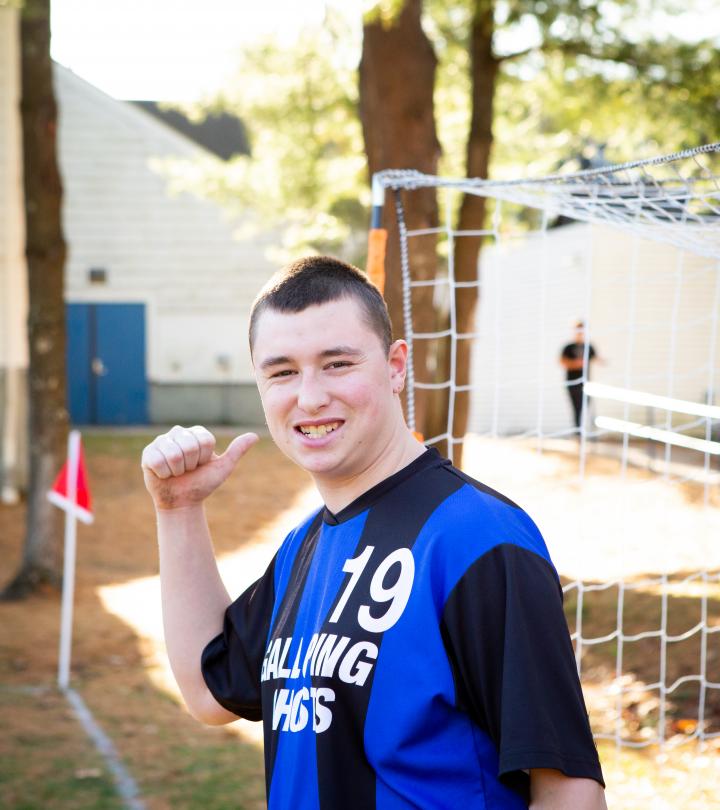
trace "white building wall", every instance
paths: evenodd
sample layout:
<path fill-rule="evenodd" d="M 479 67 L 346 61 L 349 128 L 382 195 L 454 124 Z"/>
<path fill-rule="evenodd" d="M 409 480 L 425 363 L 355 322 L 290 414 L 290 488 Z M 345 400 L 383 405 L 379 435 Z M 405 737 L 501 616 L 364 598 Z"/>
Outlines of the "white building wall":
<path fill-rule="evenodd" d="M 478 432 L 496 432 L 502 435 L 539 431 L 547 435 L 572 428 L 572 414 L 564 383 L 564 371 L 557 361 L 563 345 L 573 340 L 573 325 L 580 317 L 588 322 L 591 342 L 607 364 L 594 363 L 591 377 L 598 382 L 695 401 L 704 401 L 709 387 L 720 390 L 720 335 L 718 331 L 718 263 L 658 242 L 650 242 L 614 228 L 576 224 L 486 248 L 480 257 L 482 286 L 473 359 L 474 394 L 469 429 Z M 650 415 L 643 409 L 631 408 L 601 400 L 594 405 L 595 415 L 623 417 L 644 422 Z M 658 412 L 655 419 L 665 418 L 667 412 Z"/>
<path fill-rule="evenodd" d="M 583 226 L 567 226 L 561 229 L 484 248 L 481 255 L 480 270 L 481 285 L 476 328 L 480 335 L 474 342 L 471 378 L 474 386 L 469 429 L 475 432 L 491 432 L 503 435 L 531 431 L 542 425 L 544 431 L 559 430 L 569 426 L 570 410 L 563 384 L 564 372 L 557 359 L 560 348 L 572 338 L 572 325 L 587 309 L 586 254 L 587 233 Z"/>
<path fill-rule="evenodd" d="M 24 233 L 21 129 L 19 112 L 20 90 L 18 33 L 20 12 L 10 7 L 0 7 L 0 287 L 2 291 L 0 305 L 2 314 L 0 318 L 0 363 L 14 367 L 27 368 L 27 350 L 25 336 L 25 323 L 27 312 L 26 274 L 24 252 Z"/>
<path fill-rule="evenodd" d="M 175 194 L 160 164 L 172 157 L 193 160 L 214 160 L 207 152 L 139 108 L 114 100 L 62 67 L 55 66 L 60 110 L 60 148 L 65 186 L 64 222 L 70 251 L 66 270 L 68 301 L 143 302 L 147 305 L 147 370 L 152 384 L 251 383 L 252 373 L 245 334 L 250 303 L 275 268 L 264 255 L 267 247 L 275 241 L 273 233 L 241 241 L 236 238 L 239 223 L 229 221 L 219 205 L 188 193 Z M 108 283 L 101 286 L 88 282 L 89 268 L 106 269 Z"/>
<path fill-rule="evenodd" d="M 27 277 L 24 250 L 24 231 L 21 128 L 19 111 L 20 93 L 19 14 L 16 8 L 0 6 L 0 487 L 3 500 L 12 500 L 25 466 L 25 432 L 24 428 L 25 378 L 28 362 L 26 331 L 27 305 Z"/>
<path fill-rule="evenodd" d="M 627 233 L 597 228 L 592 231 L 597 257 L 593 274 L 592 319 L 603 332 L 604 351 L 615 361 L 601 372 L 611 384 L 696 402 L 705 401 L 708 389 L 719 387 L 720 337 L 718 331 L 720 266 L 718 262 L 657 242 L 637 239 Z M 622 407 L 604 403 L 603 414 L 622 416 Z M 636 412 L 638 419 L 644 419 L 646 415 Z"/>

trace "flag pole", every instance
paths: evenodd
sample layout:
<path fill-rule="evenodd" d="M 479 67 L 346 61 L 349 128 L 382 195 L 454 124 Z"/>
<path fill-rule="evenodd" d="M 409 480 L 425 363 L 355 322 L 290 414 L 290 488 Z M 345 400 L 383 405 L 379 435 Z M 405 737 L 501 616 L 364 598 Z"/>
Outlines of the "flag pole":
<path fill-rule="evenodd" d="M 67 690 L 69 683 L 72 631 L 76 550 L 76 539 L 77 517 L 76 508 L 65 509 L 64 565 L 63 578 L 58 676 L 58 685 L 61 690 Z M 67 497 L 70 504 L 75 505 L 77 500 L 77 483 L 79 468 L 80 432 L 74 429 L 68 436 L 68 464 Z"/>

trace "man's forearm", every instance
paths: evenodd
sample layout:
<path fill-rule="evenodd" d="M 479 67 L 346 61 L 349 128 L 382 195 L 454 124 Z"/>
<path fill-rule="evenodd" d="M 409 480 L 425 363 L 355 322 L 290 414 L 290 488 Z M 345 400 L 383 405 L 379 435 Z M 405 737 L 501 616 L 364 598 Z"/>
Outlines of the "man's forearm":
<path fill-rule="evenodd" d="M 157 517 L 164 633 L 170 664 L 188 709 L 197 719 L 210 723 L 227 722 L 235 718 L 214 701 L 203 680 L 200 667 L 201 653 L 207 643 L 222 630 L 224 612 L 231 601 L 219 574 L 207 523 L 202 505 L 171 510 L 158 510 Z"/>
<path fill-rule="evenodd" d="M 607 810 L 604 791 L 600 784 L 591 779 L 566 777 L 561 772 L 550 769 L 532 769 L 531 774 L 531 795 L 530 810 Z"/>

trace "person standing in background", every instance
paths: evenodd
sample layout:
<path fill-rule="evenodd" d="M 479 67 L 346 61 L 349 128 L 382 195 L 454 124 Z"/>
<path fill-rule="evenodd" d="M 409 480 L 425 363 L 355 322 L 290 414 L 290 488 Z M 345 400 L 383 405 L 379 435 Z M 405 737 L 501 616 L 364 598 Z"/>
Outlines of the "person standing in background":
<path fill-rule="evenodd" d="M 566 371 L 566 385 L 573 409 L 575 424 L 578 429 L 582 426 L 583 417 L 584 382 L 589 380 L 591 363 L 597 359 L 600 363 L 604 362 L 598 355 L 592 344 L 585 345 L 585 323 L 581 320 L 575 324 L 575 335 L 574 342 L 568 344 L 563 347 L 559 360 Z"/>

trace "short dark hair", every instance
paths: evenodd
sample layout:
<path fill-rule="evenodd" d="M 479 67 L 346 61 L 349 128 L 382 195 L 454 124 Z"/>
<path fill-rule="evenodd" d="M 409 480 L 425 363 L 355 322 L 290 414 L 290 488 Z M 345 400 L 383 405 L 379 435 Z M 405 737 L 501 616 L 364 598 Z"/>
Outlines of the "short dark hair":
<path fill-rule="evenodd" d="M 259 317 L 267 309 L 283 312 L 300 312 L 309 307 L 347 298 L 355 299 L 362 307 L 368 327 L 376 333 L 387 353 L 392 342 L 392 328 L 386 304 L 380 292 L 358 268 L 329 256 L 312 256 L 295 261 L 271 278 L 257 296 L 252 306 L 249 325 L 249 340 L 251 353 L 254 345 Z"/>

